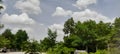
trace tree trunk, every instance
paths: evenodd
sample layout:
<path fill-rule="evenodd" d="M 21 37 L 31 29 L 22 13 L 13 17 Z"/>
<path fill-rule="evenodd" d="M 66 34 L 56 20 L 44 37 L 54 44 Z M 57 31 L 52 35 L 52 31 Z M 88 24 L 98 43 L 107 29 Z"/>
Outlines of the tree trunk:
<path fill-rule="evenodd" d="M 86 50 L 88 53 L 88 46 L 86 46 Z"/>
<path fill-rule="evenodd" d="M 98 49 L 98 45 L 96 45 L 96 52 Z"/>

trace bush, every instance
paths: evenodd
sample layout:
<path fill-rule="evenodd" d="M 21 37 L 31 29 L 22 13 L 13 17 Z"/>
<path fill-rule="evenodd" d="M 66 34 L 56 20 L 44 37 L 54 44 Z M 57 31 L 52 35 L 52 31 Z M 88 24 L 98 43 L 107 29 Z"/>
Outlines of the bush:
<path fill-rule="evenodd" d="M 110 50 L 110 54 L 120 54 L 120 49 L 118 48 L 111 48 Z"/>
<path fill-rule="evenodd" d="M 86 52 L 82 52 L 79 54 L 89 54 Z"/>
<path fill-rule="evenodd" d="M 98 50 L 94 53 L 89 53 L 92 54 L 108 54 L 110 53 L 106 50 Z"/>
<path fill-rule="evenodd" d="M 53 48 L 49 48 L 49 51 L 48 49 L 47 54 L 73 54 L 74 53 L 74 49 L 73 48 L 69 48 L 62 45 L 58 45 Z"/>

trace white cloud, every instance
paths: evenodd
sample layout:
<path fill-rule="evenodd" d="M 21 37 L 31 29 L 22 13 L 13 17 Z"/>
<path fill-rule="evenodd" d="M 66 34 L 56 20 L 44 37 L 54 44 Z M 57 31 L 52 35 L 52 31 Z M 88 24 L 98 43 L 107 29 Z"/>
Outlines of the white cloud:
<path fill-rule="evenodd" d="M 15 28 L 11 28 L 13 33 L 15 34 L 19 29 L 25 30 L 27 33 L 28 31 L 28 33 L 33 31 L 33 29 L 29 27 L 22 27 L 24 28 L 17 27 L 13 27 Z"/>
<path fill-rule="evenodd" d="M 77 0 L 75 4 L 72 4 L 75 6 L 79 8 L 80 9 L 88 8 L 86 7 L 92 4 L 94 4 L 98 1 L 96 0 Z"/>
<path fill-rule="evenodd" d="M 85 10 L 80 12 L 75 12 L 72 14 L 72 18 L 73 17 L 75 21 L 82 21 L 82 22 L 90 19 L 93 20 L 95 20 L 97 22 L 102 21 L 107 22 L 111 22 L 111 19 L 107 18 L 109 17 L 104 16 L 101 14 L 94 11 L 92 11 L 88 9 Z"/>
<path fill-rule="evenodd" d="M 48 27 L 53 31 L 57 31 L 57 35 L 58 35 L 57 39 L 58 41 L 62 41 L 64 36 L 64 34 L 63 29 L 65 27 L 61 24 L 54 24 Z"/>
<path fill-rule="evenodd" d="M 52 15 L 53 16 L 68 16 L 72 14 L 72 11 L 68 10 L 65 10 L 61 7 L 57 7 L 56 10 Z"/>
<path fill-rule="evenodd" d="M 27 26 L 19 25 L 21 26 L 17 25 L 14 25 L 4 24 L 5 26 L 2 30 L 1 32 L 0 30 L 1 33 L 5 31 L 4 30 L 9 28 L 9 30 L 10 28 L 13 34 L 14 34 L 19 30 L 21 29 L 26 31 L 29 37 L 29 39 L 34 39 L 40 41 L 38 40 L 45 39 L 43 38 L 47 36 L 47 27 L 44 25 L 39 24 L 41 23 L 37 23 L 33 25 L 25 25 Z"/>
<path fill-rule="evenodd" d="M 40 0 L 21 0 L 17 1 L 17 3 L 15 5 L 16 8 L 22 10 L 20 11 L 25 12 L 31 14 L 39 14 L 41 11 L 40 4 Z"/>
<path fill-rule="evenodd" d="M 8 15 L 7 13 L 3 15 L 1 21 L 2 23 L 9 24 L 19 24 L 28 25 L 26 24 L 30 25 L 28 24 L 34 24 L 36 22 L 25 13 L 20 14 L 22 15 L 15 15 L 17 14 Z"/>

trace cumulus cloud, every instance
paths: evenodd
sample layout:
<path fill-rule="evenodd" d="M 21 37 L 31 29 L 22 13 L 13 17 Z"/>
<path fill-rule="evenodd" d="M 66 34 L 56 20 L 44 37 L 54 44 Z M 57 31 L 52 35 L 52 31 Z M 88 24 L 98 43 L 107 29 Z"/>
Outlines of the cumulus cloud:
<path fill-rule="evenodd" d="M 47 27 L 44 25 L 40 23 L 35 23 L 37 24 L 23 26 L 23 25 L 18 26 L 20 25 L 15 25 L 11 24 L 13 25 L 8 24 L 4 24 L 5 26 L 2 30 L 1 32 L 0 30 L 1 33 L 5 31 L 5 29 L 11 29 L 12 33 L 14 34 L 19 30 L 21 29 L 26 31 L 29 37 L 29 39 L 34 39 L 40 41 L 38 40 L 45 39 L 43 38 L 47 36 Z"/>
<path fill-rule="evenodd" d="M 58 35 L 57 39 L 58 41 L 62 41 L 64 36 L 64 34 L 63 29 L 65 27 L 61 24 L 54 24 L 48 27 L 53 31 L 57 31 L 57 35 Z"/>
<path fill-rule="evenodd" d="M 17 31 L 21 29 L 27 31 L 29 33 L 33 31 L 33 29 L 29 27 L 20 27 L 22 28 L 18 27 L 13 27 L 15 28 L 11 28 L 13 33 L 15 34 Z"/>
<path fill-rule="evenodd" d="M 87 20 L 91 20 L 89 19 L 94 20 L 97 22 L 102 21 L 107 22 L 111 22 L 113 20 L 109 18 L 99 13 L 98 13 L 95 11 L 89 10 L 91 9 L 86 9 L 82 11 L 74 12 L 70 11 L 70 12 L 67 10 L 62 9 L 64 8 L 58 7 L 57 6 L 55 13 L 54 12 L 53 16 L 69 16 L 73 17 L 73 19 L 77 22 L 78 21 L 82 21 L 82 22 Z"/>
<path fill-rule="evenodd" d="M 92 4 L 95 4 L 97 0 L 77 0 L 75 4 L 72 4 L 75 6 L 79 8 L 80 9 L 88 8 L 86 7 Z"/>
<path fill-rule="evenodd" d="M 2 23 L 9 24 L 19 24 L 28 25 L 26 24 L 30 25 L 28 24 L 34 24 L 36 22 L 25 13 L 23 13 L 19 15 L 14 14 L 10 15 L 6 13 L 6 14 L 3 15 L 1 21 Z"/>
<path fill-rule="evenodd" d="M 20 11 L 25 12 L 31 14 L 39 14 L 41 11 L 40 4 L 40 0 L 20 0 L 16 2 L 15 6 L 16 8 L 22 10 Z"/>
<path fill-rule="evenodd" d="M 56 10 L 52 15 L 53 16 L 68 16 L 72 14 L 72 11 L 68 10 L 65 10 L 61 7 L 57 7 Z"/>
<path fill-rule="evenodd" d="M 45 25 L 35 24 L 36 25 L 28 26 L 16 26 L 9 28 L 12 29 L 12 32 L 15 33 L 20 29 L 24 30 L 28 33 L 29 39 L 35 39 L 39 41 L 40 39 L 44 39 L 45 36 L 47 36 L 47 27 L 43 26 Z"/>
<path fill-rule="evenodd" d="M 112 20 L 107 17 L 101 14 L 94 11 L 88 10 L 90 9 L 86 9 L 83 11 L 79 12 L 75 12 L 72 14 L 72 18 L 73 17 L 75 21 L 82 21 L 82 22 L 90 19 L 93 20 L 95 20 L 97 22 L 101 21 L 108 22 L 112 22 L 110 21 Z"/>

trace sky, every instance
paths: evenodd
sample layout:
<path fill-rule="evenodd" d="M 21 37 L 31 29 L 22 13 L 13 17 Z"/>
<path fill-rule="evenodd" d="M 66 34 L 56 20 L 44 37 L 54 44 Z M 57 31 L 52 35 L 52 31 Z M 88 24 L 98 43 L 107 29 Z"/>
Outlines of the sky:
<path fill-rule="evenodd" d="M 58 35 L 57 39 L 58 41 L 62 41 L 65 34 L 63 34 L 65 33 L 61 30 L 65 27 L 63 26 L 66 20 L 72 17 L 74 17 L 73 18 L 75 22 L 80 21 L 82 22 L 90 19 L 93 20 L 95 20 L 97 22 L 101 21 L 101 20 L 105 22 L 113 22 L 115 18 L 120 16 L 120 0 L 3 0 L 3 3 L 0 5 L 4 6 L 4 9 L 0 11 L 2 12 L 0 16 L 0 23 L 4 24 L 6 26 L 1 30 L 2 32 L 6 29 L 11 29 L 11 30 L 14 34 L 20 29 L 26 30 L 30 38 L 31 39 L 35 39 L 37 40 L 44 39 L 44 37 L 47 37 L 47 31 L 49 27 L 52 31 L 58 30 L 57 31 L 57 35 Z"/>

